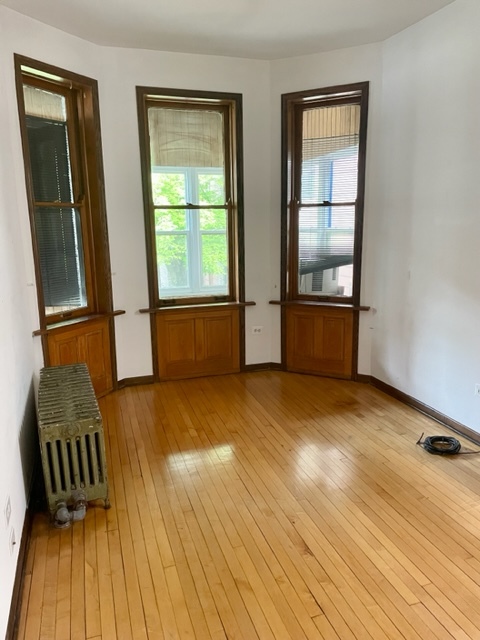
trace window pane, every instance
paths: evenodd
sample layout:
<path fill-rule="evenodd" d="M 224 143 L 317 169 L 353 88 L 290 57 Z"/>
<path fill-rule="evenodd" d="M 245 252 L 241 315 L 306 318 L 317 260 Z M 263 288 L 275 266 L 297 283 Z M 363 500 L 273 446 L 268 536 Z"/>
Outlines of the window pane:
<path fill-rule="evenodd" d="M 223 173 L 210 174 L 200 173 L 198 176 L 198 186 L 199 198 L 198 203 L 201 205 L 221 205 L 225 204 L 225 182 Z"/>
<path fill-rule="evenodd" d="M 159 290 L 159 297 L 165 297 L 161 291 L 165 289 L 185 288 L 189 286 L 188 275 L 187 238 L 185 234 L 177 235 L 162 234 L 156 236 L 157 262 Z"/>
<path fill-rule="evenodd" d="M 35 216 L 36 237 L 44 297 L 46 315 L 87 307 L 85 279 L 84 257 L 80 215 L 78 210 L 73 208 L 50 208 L 36 207 Z"/>
<path fill-rule="evenodd" d="M 226 234 L 202 234 L 202 287 L 210 287 L 215 288 L 215 293 L 220 294 L 228 294 L 228 262 L 227 239 Z"/>
<path fill-rule="evenodd" d="M 356 105 L 311 108 L 303 112 L 301 186 L 301 199 L 303 203 L 340 202 L 355 202 L 357 195 L 357 183 L 360 107 Z"/>
<path fill-rule="evenodd" d="M 187 229 L 187 218 L 186 211 L 173 209 L 174 210 L 155 210 L 155 221 L 156 233 L 160 232 L 183 231 Z"/>
<path fill-rule="evenodd" d="M 59 121 L 31 115 L 26 115 L 26 122 L 35 202 L 73 202 L 71 169 L 67 125 L 65 121 Z M 57 96 L 63 100 L 63 96 Z"/>
<path fill-rule="evenodd" d="M 152 193 L 154 204 L 158 206 L 166 206 L 170 205 L 175 206 L 186 204 L 186 182 L 184 173 L 165 172 L 155 171 L 152 174 Z"/>
<path fill-rule="evenodd" d="M 199 213 L 200 227 L 201 231 L 225 230 L 227 225 L 227 214 L 226 210 L 216 209 L 211 210 L 200 210 Z"/>
<path fill-rule="evenodd" d="M 335 295 L 351 295 L 351 275 L 349 275 L 353 261 L 355 206 L 335 207 L 304 207 L 299 210 L 299 242 L 298 247 L 299 265 L 299 293 L 305 293 L 323 292 Z M 336 280 L 340 269 L 342 282 Z"/>
<path fill-rule="evenodd" d="M 352 296 L 353 277 L 353 264 L 322 270 L 306 270 L 299 276 L 299 293 L 318 295 L 339 296 L 349 297 Z"/>

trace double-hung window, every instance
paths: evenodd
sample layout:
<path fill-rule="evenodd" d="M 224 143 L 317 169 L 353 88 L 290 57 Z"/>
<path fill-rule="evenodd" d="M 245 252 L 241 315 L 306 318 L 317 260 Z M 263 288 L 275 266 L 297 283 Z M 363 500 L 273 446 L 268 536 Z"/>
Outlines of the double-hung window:
<path fill-rule="evenodd" d="M 65 319 L 88 317 L 111 309 L 110 273 L 108 255 L 99 126 L 97 84 L 95 80 L 16 55 L 17 86 L 19 110 L 24 152 L 27 191 L 29 203 L 41 329 Z"/>
<path fill-rule="evenodd" d="M 239 127 L 240 95 L 206 94 L 137 88 L 143 167 L 144 193 L 151 300 L 153 306 L 238 300 L 238 292 L 239 166 Z"/>
<path fill-rule="evenodd" d="M 290 231 L 285 235 L 288 257 L 286 268 L 286 296 L 290 299 L 303 299 L 358 303 L 360 276 L 367 111 L 368 83 L 283 95 L 284 152 L 284 228 Z"/>

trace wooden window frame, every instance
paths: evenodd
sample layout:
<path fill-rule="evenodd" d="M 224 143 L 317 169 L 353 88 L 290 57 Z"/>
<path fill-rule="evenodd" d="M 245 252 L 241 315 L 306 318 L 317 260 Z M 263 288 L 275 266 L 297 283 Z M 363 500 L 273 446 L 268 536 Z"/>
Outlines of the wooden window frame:
<path fill-rule="evenodd" d="M 93 315 L 111 314 L 113 306 L 106 211 L 97 80 L 92 79 L 18 54 L 14 54 L 18 106 L 25 170 L 26 185 L 37 288 L 40 332 L 53 328 L 63 322 L 89 320 Z M 74 199 L 79 201 L 76 205 L 81 211 L 82 232 L 87 296 L 87 307 L 46 316 L 35 226 L 35 209 L 37 204 L 34 195 L 27 134 L 23 87 L 26 77 L 29 85 L 53 89 L 68 99 L 73 120 L 66 123 L 69 128 L 69 138 L 72 142 L 72 171 L 78 192 L 74 194 Z"/>
<path fill-rule="evenodd" d="M 282 95 L 282 254 L 282 283 L 281 300 L 286 301 L 298 301 L 339 304 L 356 306 L 360 305 L 360 295 L 365 182 L 369 82 L 363 82 L 352 84 L 335 86 L 319 89 L 290 93 Z M 358 172 L 358 189 L 355 212 L 352 296 L 341 296 L 298 293 L 298 203 L 299 199 L 302 133 L 298 123 L 304 109 L 314 106 L 334 106 L 343 104 L 360 104 L 360 114 Z"/>
<path fill-rule="evenodd" d="M 237 302 L 244 301 L 244 270 L 243 193 L 242 107 L 242 94 L 205 91 L 197 91 L 137 86 L 136 90 L 138 114 L 145 224 L 148 281 L 149 279 L 149 303 L 152 310 L 166 307 L 187 306 Z M 225 130 L 225 184 L 227 200 L 228 276 L 229 291 L 227 295 L 195 295 L 182 297 L 160 298 L 159 292 L 156 253 L 156 240 L 151 178 L 151 167 L 147 110 L 153 104 L 169 106 L 183 106 L 190 109 L 209 109 L 213 107 L 224 114 Z"/>

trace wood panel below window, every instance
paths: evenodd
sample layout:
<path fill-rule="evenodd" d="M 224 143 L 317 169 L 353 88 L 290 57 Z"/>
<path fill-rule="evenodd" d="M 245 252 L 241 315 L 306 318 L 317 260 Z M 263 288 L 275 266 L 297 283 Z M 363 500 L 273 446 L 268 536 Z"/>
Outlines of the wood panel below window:
<path fill-rule="evenodd" d="M 181 310 L 163 311 L 156 316 L 157 348 L 159 375 L 161 379 L 187 378 L 199 376 L 231 373 L 240 371 L 239 342 L 239 309 L 218 310 L 204 307 L 198 310 Z"/>
<path fill-rule="evenodd" d="M 354 313 L 353 309 L 300 305 L 287 306 L 286 313 L 286 362 L 288 370 L 348 379 L 352 378 Z"/>
<path fill-rule="evenodd" d="M 87 364 L 96 395 L 101 396 L 113 390 L 113 380 L 110 345 L 110 318 L 102 318 L 90 321 L 59 327 L 51 330 L 47 335 L 48 359 L 50 366 L 73 364 L 83 362 Z"/>

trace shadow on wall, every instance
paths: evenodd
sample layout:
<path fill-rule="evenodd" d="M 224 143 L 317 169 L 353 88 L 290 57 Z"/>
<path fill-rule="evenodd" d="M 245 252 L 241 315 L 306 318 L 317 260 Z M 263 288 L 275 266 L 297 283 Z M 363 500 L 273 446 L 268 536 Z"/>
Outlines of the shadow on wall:
<path fill-rule="evenodd" d="M 41 464 L 37 424 L 34 384 L 32 378 L 27 396 L 22 424 L 19 435 L 19 446 L 25 493 L 27 504 L 34 507 L 44 499 L 43 479 L 41 473 Z"/>

